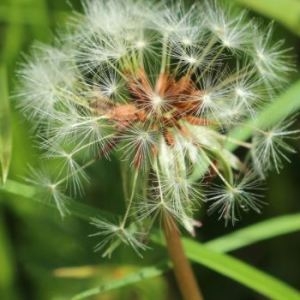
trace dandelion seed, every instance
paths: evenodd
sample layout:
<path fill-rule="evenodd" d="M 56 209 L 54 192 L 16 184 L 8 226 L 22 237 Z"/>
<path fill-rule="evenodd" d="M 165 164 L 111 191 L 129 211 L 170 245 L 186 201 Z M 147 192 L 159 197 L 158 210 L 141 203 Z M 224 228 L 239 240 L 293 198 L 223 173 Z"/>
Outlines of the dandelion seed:
<path fill-rule="evenodd" d="M 289 59 L 288 49 L 282 49 L 283 41 L 272 42 L 273 29 L 271 24 L 267 30 L 267 31 L 264 35 L 260 30 L 256 29 L 257 35 L 255 39 L 254 46 L 254 51 L 249 53 L 253 58 L 256 67 L 259 73 L 262 77 L 266 84 L 269 92 L 277 90 L 286 80 L 285 74 L 292 71 L 292 66 Z M 273 86 L 275 82 L 277 82 L 277 86 Z"/>
<path fill-rule="evenodd" d="M 241 179 L 235 181 L 232 185 L 224 186 L 219 186 L 215 185 L 207 194 L 208 198 L 208 202 L 212 202 L 208 210 L 209 213 L 212 213 L 216 211 L 220 215 L 219 219 L 223 218 L 226 225 L 230 222 L 234 225 L 235 222 L 239 220 L 240 212 L 242 211 L 246 212 L 252 210 L 260 214 L 263 203 L 265 202 L 261 200 L 262 196 L 258 194 L 254 191 L 261 189 L 259 185 L 259 180 L 252 174 L 247 174 Z"/>
<path fill-rule="evenodd" d="M 95 247 L 95 251 L 104 251 L 102 257 L 107 257 L 105 256 L 111 257 L 112 252 L 123 242 L 125 244 L 132 247 L 135 252 L 141 257 L 140 251 L 148 248 L 139 240 L 142 240 L 142 234 L 133 231 L 133 225 L 127 229 L 120 225 L 116 225 L 107 221 L 96 218 L 92 218 L 90 224 L 96 227 L 99 231 L 93 234 L 88 235 L 91 237 L 95 237 L 102 236 L 103 238 Z"/>
<path fill-rule="evenodd" d="M 291 162 L 286 154 L 287 153 L 295 153 L 295 150 L 286 142 L 289 140 L 299 138 L 300 130 L 288 130 L 294 122 L 293 120 L 288 120 L 270 128 L 263 130 L 258 130 L 257 134 L 253 138 L 252 156 L 254 160 L 254 165 L 258 172 L 262 175 L 271 170 L 274 169 L 279 173 L 284 161 Z"/>
<path fill-rule="evenodd" d="M 43 201 L 49 202 L 55 205 L 59 212 L 62 217 L 66 216 L 69 212 L 66 205 L 68 201 L 69 197 L 65 196 L 65 192 L 59 184 L 59 179 L 53 180 L 47 170 L 36 170 L 30 167 L 30 177 L 26 178 L 26 181 L 30 183 L 39 188 L 39 195 Z"/>
<path fill-rule="evenodd" d="M 45 158 L 58 161 L 59 165 L 58 166 L 58 176 L 65 176 L 66 180 L 65 181 L 66 185 L 70 188 L 73 194 L 82 194 L 83 190 L 83 185 L 82 187 L 83 182 L 87 182 L 88 178 L 84 170 L 81 165 L 77 162 L 75 158 L 75 154 L 71 152 L 68 152 L 58 146 L 56 148 L 52 143 L 49 147 L 49 151 L 45 154 Z"/>

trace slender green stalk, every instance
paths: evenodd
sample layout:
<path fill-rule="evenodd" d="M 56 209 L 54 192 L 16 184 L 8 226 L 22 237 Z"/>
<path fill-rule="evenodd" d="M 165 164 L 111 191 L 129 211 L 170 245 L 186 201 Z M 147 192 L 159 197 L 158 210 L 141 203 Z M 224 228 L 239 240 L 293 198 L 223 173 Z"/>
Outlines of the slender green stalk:
<path fill-rule="evenodd" d="M 129 201 L 124 217 L 121 224 L 123 228 L 125 225 L 130 212 L 134 197 L 136 189 L 136 185 L 138 177 L 138 172 L 136 171 L 133 178 L 132 189 L 131 195 Z"/>

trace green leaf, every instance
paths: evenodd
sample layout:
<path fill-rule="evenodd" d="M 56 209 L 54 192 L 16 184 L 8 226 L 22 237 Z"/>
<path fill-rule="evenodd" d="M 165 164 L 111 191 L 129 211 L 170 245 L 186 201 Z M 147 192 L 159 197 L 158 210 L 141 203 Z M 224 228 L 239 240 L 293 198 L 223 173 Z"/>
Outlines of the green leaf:
<path fill-rule="evenodd" d="M 36 38 L 41 41 L 48 41 L 51 35 L 49 30 L 50 26 L 49 13 L 47 9 L 47 5 L 46 0 L 31 0 L 31 7 L 32 5 L 31 11 L 35 13 L 28 14 L 31 18 L 33 20 L 32 25 L 32 30 Z"/>
<path fill-rule="evenodd" d="M 278 217 L 265 221 L 259 223 L 233 232 L 224 236 L 215 239 L 205 243 L 205 246 L 217 252 L 227 252 L 235 250 L 261 241 L 297 231 L 300 231 L 300 213 L 296 214 Z"/>
<path fill-rule="evenodd" d="M 300 35 L 300 1 L 296 0 L 275 0 L 277 1 L 271 0 L 234 0 L 242 5 L 247 7 L 265 16 L 275 20 L 281 23 L 291 31 L 296 34 Z"/>
<path fill-rule="evenodd" d="M 39 202 L 52 208 L 57 209 L 56 203 L 51 202 L 47 202 L 40 200 L 39 193 L 36 187 L 15 181 L 11 180 L 7 180 L 5 186 L 0 186 L 0 193 L 2 189 L 2 191 L 8 193 L 33 200 Z M 91 218 L 101 217 L 103 218 L 110 219 L 114 217 L 109 213 L 98 209 L 88 205 L 83 204 L 77 201 L 75 201 L 70 198 L 66 204 L 66 206 L 70 212 L 71 216 L 75 216 L 85 221 L 89 222 Z"/>
<path fill-rule="evenodd" d="M 114 280 L 103 284 L 98 287 L 91 289 L 85 291 L 78 294 L 71 298 L 71 300 L 79 300 L 84 299 L 88 297 L 96 295 L 119 288 L 151 278 L 158 276 L 162 274 L 166 271 L 170 269 L 170 263 L 163 262 L 150 267 L 143 268 L 137 272 L 134 273 L 117 280 Z"/>
<path fill-rule="evenodd" d="M 4 62 L 8 67 L 14 66 L 16 58 L 21 48 L 24 37 L 25 37 L 23 33 L 24 26 L 21 25 L 19 20 L 22 20 L 22 13 L 21 9 L 23 1 L 19 0 L 10 0 L 9 10 L 6 12 L 8 13 L 7 18 L 8 23 L 5 28 L 3 41 L 3 45 L 0 56 L 0 61 Z"/>
<path fill-rule="evenodd" d="M 2 182 L 5 183 L 7 178 L 10 166 L 11 159 L 12 145 L 12 134 L 11 123 L 9 103 L 6 69 L 5 67 L 0 65 L 0 167 L 2 171 Z"/>
<path fill-rule="evenodd" d="M 246 286 L 265 296 L 269 299 L 280 300 L 284 299 L 295 300 L 300 300 L 300 293 L 296 290 L 279 280 L 247 264 L 239 260 L 224 254 L 218 253 L 203 245 L 194 241 L 183 239 L 184 247 L 188 258 L 213 270 Z"/>
<path fill-rule="evenodd" d="M 258 115 L 255 119 L 251 119 L 247 122 L 239 127 L 232 130 L 229 134 L 229 139 L 246 140 L 251 136 L 254 130 L 253 128 L 265 128 L 269 126 L 273 126 L 295 112 L 300 109 L 300 79 L 290 87 L 287 91 L 282 94 L 270 104 L 266 105 L 265 107 Z M 236 144 L 231 143 L 228 139 L 226 146 L 226 148 L 232 151 L 237 147 Z"/>
<path fill-rule="evenodd" d="M 66 10 L 60 10 L 56 9 L 51 11 L 51 23 L 50 21 L 49 14 L 50 12 L 45 5 L 45 3 L 39 3 L 38 0 L 33 0 L 37 3 L 32 3 L 32 6 L 27 5 L 22 7 L 22 18 L 11 18 L 11 7 L 8 5 L 0 4 L 0 21 L 3 22 L 12 24 L 25 26 L 27 25 L 39 27 L 40 28 L 33 29 L 37 38 L 42 38 L 42 40 L 45 40 L 45 37 L 48 38 L 51 36 L 49 29 L 50 25 L 65 21 L 69 17 L 70 11 Z M 42 32 L 45 28 L 47 32 L 43 32 L 41 36 L 37 31 Z M 38 13 L 37 12 L 40 8 L 42 11 Z M 40 5 L 36 8 L 35 6 L 36 4 Z M 48 37 L 45 36 L 48 35 Z"/>

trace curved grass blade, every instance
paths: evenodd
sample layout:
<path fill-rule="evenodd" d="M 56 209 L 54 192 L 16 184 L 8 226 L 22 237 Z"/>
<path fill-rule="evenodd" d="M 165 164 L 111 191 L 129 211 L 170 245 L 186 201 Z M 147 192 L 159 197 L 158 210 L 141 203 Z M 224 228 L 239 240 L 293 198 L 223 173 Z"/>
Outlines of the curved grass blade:
<path fill-rule="evenodd" d="M 54 209 L 58 209 L 57 208 L 56 204 L 52 202 L 47 202 L 40 200 L 39 195 L 38 189 L 36 187 L 11 180 L 7 180 L 5 186 L 0 186 L 0 195 L 1 191 L 22 197 L 23 198 L 27 198 L 35 201 Z M 76 217 L 82 220 L 90 222 L 90 218 L 96 218 L 98 217 L 106 219 L 112 219 L 115 217 L 108 212 L 103 211 L 91 206 L 83 204 L 70 198 L 66 204 L 67 208 L 71 215 Z"/>
<path fill-rule="evenodd" d="M 218 253 L 203 245 L 197 242 L 185 239 L 184 240 L 184 248 L 189 259 L 213 270 L 244 285 L 265 296 L 269 299 L 278 300 L 286 299 L 293 300 L 300 300 L 300 292 L 281 281 L 239 260 L 224 254 Z"/>
<path fill-rule="evenodd" d="M 227 252 L 231 251 L 265 240 L 286 234 L 292 233 L 300 230 L 300 213 L 273 218 L 247 227 L 233 232 L 224 236 L 219 237 L 215 239 L 205 243 L 205 246 L 217 252 Z"/>
<path fill-rule="evenodd" d="M 269 18 L 274 19 L 282 24 L 286 27 L 291 31 L 300 36 L 300 25 L 299 21 L 300 9 L 300 2 L 297 0 L 262 0 L 264 1 L 258 0 L 234 0 L 242 5 L 247 7 Z"/>
<path fill-rule="evenodd" d="M 134 273 L 117 280 L 114 280 L 103 284 L 98 287 L 91 289 L 85 291 L 78 294 L 71 298 L 71 300 L 78 300 L 85 299 L 89 297 L 101 294 L 105 292 L 120 288 L 131 284 L 139 282 L 143 280 L 152 278 L 158 276 L 162 274 L 166 271 L 170 269 L 170 263 L 166 262 L 162 262 L 154 266 L 143 268 L 137 272 Z"/>
<path fill-rule="evenodd" d="M 9 103 L 6 69 L 4 66 L 0 65 L 0 166 L 2 173 L 2 182 L 5 183 L 7 178 L 10 166 L 11 159 L 12 145 L 12 134 L 11 123 Z"/>

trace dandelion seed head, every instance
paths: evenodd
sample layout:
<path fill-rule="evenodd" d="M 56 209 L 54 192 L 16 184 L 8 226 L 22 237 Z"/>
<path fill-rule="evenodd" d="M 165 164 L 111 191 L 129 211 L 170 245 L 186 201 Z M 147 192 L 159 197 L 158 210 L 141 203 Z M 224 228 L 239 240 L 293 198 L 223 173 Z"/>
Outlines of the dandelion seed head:
<path fill-rule="evenodd" d="M 135 44 L 136 48 L 139 49 L 143 49 L 147 46 L 147 42 L 143 40 L 138 40 Z"/>
<path fill-rule="evenodd" d="M 19 70 L 20 88 L 16 97 L 18 105 L 27 117 L 34 120 L 34 128 L 39 138 L 38 144 L 45 153 L 43 160 L 54 165 L 54 175 L 47 176 L 31 171 L 37 176 L 31 181 L 46 189 L 52 201 L 64 216 L 68 199 L 63 193 L 82 194 L 83 184 L 87 179 L 86 169 L 97 160 L 116 155 L 128 169 L 123 172 L 128 175 L 131 194 L 125 193 L 127 209 L 122 220 L 116 223 L 93 219 L 92 223 L 98 230 L 94 235 L 102 238 L 96 248 L 108 256 L 122 243 L 133 247 L 137 253 L 146 248 L 142 241 L 142 231 L 154 224 L 153 219 L 170 216 L 186 230 L 193 235 L 198 224 L 194 219 L 194 212 L 204 200 L 206 194 L 210 212 L 217 212 L 220 218 L 234 225 L 244 211 L 260 212 L 263 203 L 254 190 L 258 187 L 258 178 L 262 178 L 271 169 L 279 170 L 293 150 L 288 141 L 298 135 L 298 131 L 288 128 L 293 124 L 283 121 L 273 128 L 251 128 L 253 136 L 250 142 L 232 138 L 231 132 L 248 125 L 248 119 L 254 119 L 260 112 L 264 104 L 272 101 L 274 94 L 281 89 L 291 69 L 288 52 L 281 41 L 273 43 L 272 24 L 265 30 L 244 12 L 236 9 L 232 4 L 223 4 L 218 1 L 206 1 L 187 7 L 180 1 L 156 3 L 134 0 L 123 2 L 118 0 L 104 1 L 83 1 L 83 15 L 76 14 L 71 20 L 65 33 L 59 35 L 52 47 L 40 45 L 33 50 L 32 59 L 28 58 Z M 232 143 L 250 152 L 252 159 L 243 160 L 239 153 L 230 153 L 227 149 L 227 143 Z"/>

